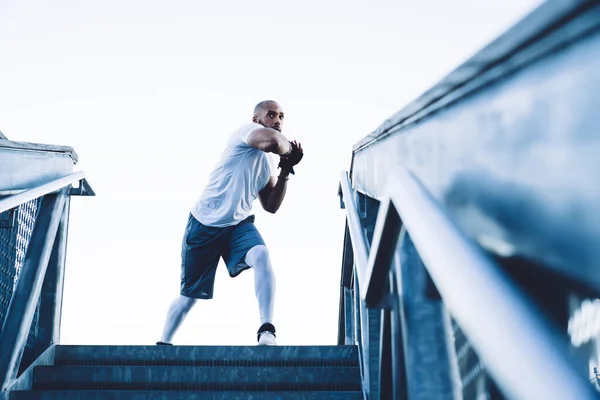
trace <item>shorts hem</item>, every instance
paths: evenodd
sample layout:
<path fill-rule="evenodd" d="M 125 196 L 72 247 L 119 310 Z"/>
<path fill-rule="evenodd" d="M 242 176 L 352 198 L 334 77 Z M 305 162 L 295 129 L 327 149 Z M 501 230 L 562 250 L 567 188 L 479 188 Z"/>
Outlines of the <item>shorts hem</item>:
<path fill-rule="evenodd" d="M 237 277 L 239 275 L 246 270 L 250 269 L 251 267 L 247 265 L 246 266 L 241 268 L 236 272 L 233 274 L 230 273 L 230 277 L 233 278 Z"/>
<path fill-rule="evenodd" d="M 206 294 L 202 294 L 198 295 L 192 293 L 180 291 L 180 295 L 190 298 L 199 299 L 208 300 L 213 298 L 213 295 Z"/>

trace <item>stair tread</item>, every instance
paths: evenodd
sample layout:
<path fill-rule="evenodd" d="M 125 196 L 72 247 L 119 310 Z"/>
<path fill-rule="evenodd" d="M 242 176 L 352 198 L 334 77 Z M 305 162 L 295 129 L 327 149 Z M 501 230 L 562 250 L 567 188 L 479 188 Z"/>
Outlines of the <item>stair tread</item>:
<path fill-rule="evenodd" d="M 298 389 L 317 390 L 360 390 L 360 371 L 358 367 L 219 367 L 193 366 L 189 367 L 145 366 L 38 366 L 34 372 L 34 388 L 39 389 L 59 388 L 84 389 L 186 389 L 233 390 L 237 389 L 254 390 L 294 390 Z"/>
<path fill-rule="evenodd" d="M 136 400 L 363 400 L 362 392 L 358 391 L 282 391 L 260 392 L 234 391 L 207 391 L 201 392 L 179 391 L 111 390 L 76 390 L 72 391 L 62 390 L 36 390 L 32 391 L 15 391 L 10 393 L 9 400 Z"/>
<path fill-rule="evenodd" d="M 209 365 L 213 366 L 226 365 L 294 365 L 358 365 L 358 353 L 355 346 L 120 346 L 61 345 L 56 346 L 55 365 L 200 365 Z"/>

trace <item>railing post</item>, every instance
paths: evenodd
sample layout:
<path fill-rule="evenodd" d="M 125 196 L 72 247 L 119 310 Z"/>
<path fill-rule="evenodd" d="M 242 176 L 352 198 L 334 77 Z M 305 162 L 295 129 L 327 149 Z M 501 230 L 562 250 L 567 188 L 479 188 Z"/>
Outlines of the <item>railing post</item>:
<path fill-rule="evenodd" d="M 381 326 L 380 349 L 380 364 L 379 368 L 380 374 L 379 385 L 380 395 L 380 399 L 385 400 L 389 400 L 393 398 L 393 376 L 392 353 L 391 343 L 392 339 L 391 327 L 392 311 L 390 308 L 385 308 L 381 310 Z"/>
<path fill-rule="evenodd" d="M 371 386 L 371 370 L 369 360 L 369 331 L 367 321 L 368 316 L 366 307 L 361 299 L 360 292 L 360 283 L 355 275 L 354 285 L 355 335 L 359 351 L 360 362 L 359 363 L 361 370 L 362 384 L 363 392 L 367 399 L 372 399 Z"/>
<path fill-rule="evenodd" d="M 344 250 L 342 264 L 342 269 L 340 289 L 340 294 L 338 336 L 338 345 L 350 345 L 354 344 L 354 331 L 353 308 L 353 294 L 352 281 L 354 266 L 353 248 L 349 233 L 347 221 L 346 224 L 344 238 Z"/>
<path fill-rule="evenodd" d="M 427 288 L 428 274 L 407 232 L 403 228 L 400 240 L 400 261 L 401 303 L 403 319 L 403 332 L 406 336 L 406 364 L 408 397 L 412 400 L 455 400 L 461 398 L 460 391 L 460 382 L 458 378 L 458 367 L 455 362 L 454 349 L 449 340 L 449 335 L 444 304 L 439 300 L 431 300 L 427 294 Z"/>
<path fill-rule="evenodd" d="M 342 300 L 344 304 L 345 322 L 344 333 L 345 335 L 343 344 L 348 345 L 352 345 L 355 343 L 354 330 L 353 307 L 353 290 L 349 288 L 343 288 L 343 298 Z"/>
<path fill-rule="evenodd" d="M 16 377 L 37 303 L 60 221 L 67 195 L 67 189 L 63 188 L 56 194 L 44 195 L 31 238 L 20 275 L 17 282 L 0 335 L 0 390 L 4 391 Z"/>
<path fill-rule="evenodd" d="M 390 325 L 391 335 L 391 347 L 390 351 L 392 355 L 392 378 L 393 390 L 391 399 L 396 400 L 404 400 L 408 399 L 406 376 L 405 342 L 402 324 L 402 310 L 400 296 L 400 263 L 398 253 L 396 253 L 393 260 L 393 267 L 389 274 L 390 288 L 390 295 L 393 300 Z"/>
<path fill-rule="evenodd" d="M 359 192 L 355 192 L 357 208 L 359 212 L 360 224 L 364 233 L 363 234 L 366 239 L 367 251 L 367 262 L 363 267 L 361 279 L 363 279 L 363 287 L 361 290 L 361 300 L 363 328 L 363 338 L 365 361 L 368 365 L 369 373 L 369 395 L 371 399 L 380 399 L 380 344 L 381 314 L 380 309 L 375 309 L 369 308 L 367 304 L 362 298 L 368 289 L 368 283 L 365 279 L 367 270 L 369 256 L 380 206 L 380 202 Z"/>
<path fill-rule="evenodd" d="M 38 337 L 36 341 L 35 352 L 35 357 L 37 357 L 53 344 L 60 342 L 60 327 L 62 312 L 62 306 L 66 255 L 70 205 L 70 197 L 67 197 L 49 262 L 42 288 L 39 314 L 38 329 Z"/>

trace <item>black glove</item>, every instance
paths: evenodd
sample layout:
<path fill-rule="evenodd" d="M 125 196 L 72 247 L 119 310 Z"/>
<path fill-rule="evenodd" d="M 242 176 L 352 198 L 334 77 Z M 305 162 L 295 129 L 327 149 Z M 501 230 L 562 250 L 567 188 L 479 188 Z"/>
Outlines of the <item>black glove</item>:
<path fill-rule="evenodd" d="M 300 145 L 294 141 L 290 143 L 292 148 L 289 154 L 280 156 L 280 161 L 278 167 L 287 172 L 293 174 L 295 174 L 293 167 L 299 163 L 303 157 L 303 151 Z"/>

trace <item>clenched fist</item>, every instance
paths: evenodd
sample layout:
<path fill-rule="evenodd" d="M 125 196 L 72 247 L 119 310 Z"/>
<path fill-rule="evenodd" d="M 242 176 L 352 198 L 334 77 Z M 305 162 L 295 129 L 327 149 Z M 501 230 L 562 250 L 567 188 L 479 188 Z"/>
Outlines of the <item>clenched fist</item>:
<path fill-rule="evenodd" d="M 280 161 L 278 167 L 285 171 L 286 171 L 292 174 L 295 174 L 293 167 L 301 161 L 303 157 L 303 151 L 302 147 L 300 143 L 297 143 L 295 140 L 290 142 L 292 149 L 290 153 L 286 156 L 280 156 Z"/>

